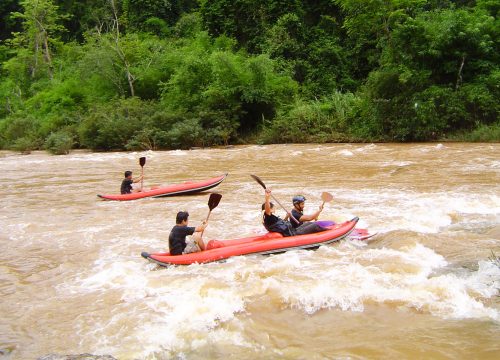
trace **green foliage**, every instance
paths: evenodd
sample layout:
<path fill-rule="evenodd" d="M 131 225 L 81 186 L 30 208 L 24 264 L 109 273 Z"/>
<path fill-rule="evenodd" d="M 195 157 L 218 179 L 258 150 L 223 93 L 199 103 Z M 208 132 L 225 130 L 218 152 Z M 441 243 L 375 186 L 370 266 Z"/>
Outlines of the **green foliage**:
<path fill-rule="evenodd" d="M 13 116 L 0 122 L 0 134 L 4 148 L 10 147 L 16 140 L 21 138 L 32 139 L 33 144 L 37 144 L 39 139 L 38 134 L 39 125 L 37 121 L 33 117 L 20 115 Z"/>
<path fill-rule="evenodd" d="M 29 136 L 24 136 L 26 137 L 21 137 L 16 139 L 11 145 L 10 148 L 13 150 L 18 151 L 24 154 L 28 154 L 32 151 L 38 149 L 40 145 L 40 142 L 33 138 Z"/>
<path fill-rule="evenodd" d="M 158 19 L 169 25 L 175 25 L 181 16 L 186 11 L 192 11 L 197 9 L 197 0 L 122 0 L 121 5 L 122 13 L 126 24 L 133 30 L 147 30 L 147 26 L 152 24 L 151 19 Z"/>
<path fill-rule="evenodd" d="M 236 138 L 238 127 L 243 131 L 254 129 L 263 118 L 272 118 L 280 104 L 289 102 L 296 95 L 297 85 L 285 74 L 277 73 L 274 62 L 265 55 L 255 56 L 248 56 L 241 52 L 235 53 L 230 49 L 231 43 L 224 37 L 212 43 L 205 33 L 200 33 L 196 40 L 185 47 L 180 48 L 178 54 L 172 54 L 181 59 L 168 83 L 165 83 L 162 97 L 164 105 L 171 111 L 186 113 L 186 118 L 196 119 L 206 132 L 203 141 L 205 145 L 226 143 Z"/>
<path fill-rule="evenodd" d="M 125 149 L 127 144 L 142 127 L 142 123 L 147 121 L 147 119 L 154 111 L 154 106 L 144 102 L 137 98 L 130 98 L 128 99 L 120 99 L 116 101 L 96 106 L 84 115 L 78 129 L 79 139 L 80 144 L 86 147 L 97 150 L 114 150 Z"/>
<path fill-rule="evenodd" d="M 456 141 L 479 142 L 500 142 L 500 122 L 498 122 L 493 124 L 489 125 L 480 124 L 475 128 L 470 131 L 461 131 L 454 133 L 446 137 L 450 140 Z"/>
<path fill-rule="evenodd" d="M 69 153 L 73 146 L 74 142 L 73 135 L 66 130 L 60 130 L 60 131 L 52 133 L 48 136 L 45 142 L 44 147 L 46 150 L 55 155 L 64 155 Z"/>
<path fill-rule="evenodd" d="M 83 0 L 79 2 L 46 0 L 5 0 L 0 5 L 0 147 L 28 151 L 43 148 L 63 154 L 73 147 L 86 147 L 98 150 L 184 148 L 234 143 L 253 137 L 263 142 L 344 141 L 423 141 L 454 136 L 471 140 L 496 141 L 500 108 L 500 27 L 498 23 L 499 1 L 483 0 L 332 0 L 304 1 L 274 0 L 265 2 L 253 0 Z"/>
<path fill-rule="evenodd" d="M 63 15 L 59 13 L 58 6 L 54 4 L 52 0 L 23 0 L 19 2 L 23 9 L 23 12 L 16 12 L 12 13 L 12 17 L 21 19 L 24 31 L 14 33 L 14 38 L 10 41 L 13 46 L 22 47 L 30 52 L 32 59 L 30 66 L 30 71 L 32 79 L 36 76 L 38 71 L 46 72 L 48 76 L 52 77 L 53 70 L 52 57 L 53 48 L 59 44 L 58 39 L 58 35 L 66 29 L 60 24 L 63 20 L 68 18 L 68 15 Z"/>
<path fill-rule="evenodd" d="M 274 121 L 266 123 L 264 127 L 261 140 L 268 143 L 293 142 L 344 142 L 352 140 L 349 130 L 353 114 L 352 110 L 359 99 L 353 93 L 344 93 L 336 92 L 330 96 L 320 101 L 317 100 L 308 102 L 299 101 L 294 104 L 286 111 L 280 113 Z"/>
<path fill-rule="evenodd" d="M 270 24 L 272 24 L 281 16 L 288 13 L 302 14 L 302 2 L 297 0 L 276 0 L 265 2 L 254 0 L 200 0 L 200 13 L 207 28 L 210 34 L 216 37 L 221 35 L 225 35 L 237 39 L 238 43 L 253 53 L 259 53 L 265 40 L 265 34 Z M 253 17 L 249 14 L 255 14 Z"/>

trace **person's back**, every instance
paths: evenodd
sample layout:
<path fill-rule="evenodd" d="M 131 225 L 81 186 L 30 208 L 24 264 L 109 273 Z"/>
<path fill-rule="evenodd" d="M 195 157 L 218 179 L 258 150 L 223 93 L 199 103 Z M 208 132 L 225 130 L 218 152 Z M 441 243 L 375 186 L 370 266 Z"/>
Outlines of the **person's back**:
<path fill-rule="evenodd" d="M 129 194 L 133 192 L 138 192 L 141 190 L 134 190 L 132 186 L 132 184 L 137 182 L 141 180 L 142 176 L 137 179 L 136 180 L 132 179 L 132 172 L 130 171 L 125 171 L 124 176 L 125 177 L 122 182 L 121 184 L 120 193 L 123 194 Z"/>
<path fill-rule="evenodd" d="M 189 227 L 186 225 L 182 225 L 176 224 L 172 229 L 169 236 L 169 251 L 171 255 L 181 255 L 186 247 L 187 246 L 186 241 L 186 236 L 193 235 L 195 231 L 195 227 Z"/>
<path fill-rule="evenodd" d="M 185 211 L 177 212 L 176 220 L 176 224 L 172 229 L 169 235 L 169 253 L 172 255 L 181 255 L 200 251 L 205 249 L 204 242 L 203 244 L 201 233 L 207 226 L 207 222 L 205 220 L 199 227 L 189 227 L 188 224 L 189 213 Z M 192 238 L 186 238 L 192 234 Z"/>

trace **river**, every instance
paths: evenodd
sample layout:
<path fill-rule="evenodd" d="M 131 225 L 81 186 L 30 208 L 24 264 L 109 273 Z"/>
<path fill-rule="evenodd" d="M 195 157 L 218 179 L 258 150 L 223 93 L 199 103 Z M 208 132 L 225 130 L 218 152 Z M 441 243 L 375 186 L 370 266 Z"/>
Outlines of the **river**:
<path fill-rule="evenodd" d="M 230 148 L 124 153 L 94 153 L 77 151 L 65 156 L 52 156 L 40 151 L 27 155 L 0 151 L 0 245 L 0 348 L 5 359 L 32 359 L 49 353 L 70 354 L 87 353 L 112 355 L 119 359 L 211 359 L 231 357 L 235 359 L 402 359 L 498 359 L 500 352 L 500 267 L 491 262 L 492 251 L 500 257 L 500 144 L 427 143 L 419 144 L 329 144 L 240 146 Z M 95 194 L 118 192 L 124 169 L 140 174 L 138 158 L 146 155 L 145 186 L 204 179 L 228 172 L 230 176 L 214 190 L 224 195 L 218 207 L 213 211 L 204 238 L 229 239 L 263 231 L 259 219 L 264 190 L 248 176 L 258 174 L 281 202 L 290 204 L 292 195 L 301 194 L 307 197 L 306 210 L 313 211 L 320 205 L 322 191 L 333 193 L 334 201 L 326 205 L 321 218 L 341 221 L 360 216 L 359 226 L 379 234 L 368 241 L 343 241 L 311 251 L 293 251 L 278 255 L 235 257 L 225 262 L 163 269 L 141 258 L 140 252 L 165 250 L 177 210 L 189 210 L 191 224 L 197 224 L 206 218 L 208 194 L 121 202 L 101 201 Z"/>

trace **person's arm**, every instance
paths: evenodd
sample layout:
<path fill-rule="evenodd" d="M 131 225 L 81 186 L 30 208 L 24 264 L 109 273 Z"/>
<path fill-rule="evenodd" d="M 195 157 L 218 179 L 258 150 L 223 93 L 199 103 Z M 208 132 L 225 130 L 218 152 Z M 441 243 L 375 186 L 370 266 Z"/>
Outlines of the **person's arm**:
<path fill-rule="evenodd" d="M 265 191 L 265 213 L 266 215 L 270 215 L 272 214 L 271 211 L 270 200 L 271 194 L 271 190 L 267 189 Z"/>
<path fill-rule="evenodd" d="M 133 183 L 135 183 L 139 182 L 143 179 L 143 175 L 139 176 L 138 178 L 134 179 L 133 178 Z"/>
<path fill-rule="evenodd" d="M 204 231 L 208 224 L 208 221 L 204 220 L 201 225 L 195 228 L 195 232 L 200 232 Z"/>
<path fill-rule="evenodd" d="M 306 221 L 310 221 L 314 220 L 318 218 L 323 209 L 323 203 L 316 212 L 312 214 L 308 215 L 302 215 L 299 220 L 299 221 L 303 222 Z"/>

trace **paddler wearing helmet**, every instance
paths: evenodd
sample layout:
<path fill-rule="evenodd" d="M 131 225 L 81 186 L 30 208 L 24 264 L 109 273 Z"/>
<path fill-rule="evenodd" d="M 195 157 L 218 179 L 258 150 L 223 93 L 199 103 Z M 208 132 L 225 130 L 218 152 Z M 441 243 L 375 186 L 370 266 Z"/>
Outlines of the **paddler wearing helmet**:
<path fill-rule="evenodd" d="M 306 198 L 302 195 L 297 195 L 292 198 L 293 208 L 290 213 L 300 222 L 298 224 L 292 220 L 291 225 L 295 228 L 301 226 L 304 222 L 311 221 L 317 219 L 322 211 L 324 204 L 320 205 L 318 210 L 312 214 L 308 215 L 304 215 L 304 210 Z"/>

